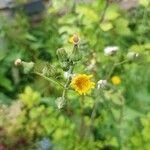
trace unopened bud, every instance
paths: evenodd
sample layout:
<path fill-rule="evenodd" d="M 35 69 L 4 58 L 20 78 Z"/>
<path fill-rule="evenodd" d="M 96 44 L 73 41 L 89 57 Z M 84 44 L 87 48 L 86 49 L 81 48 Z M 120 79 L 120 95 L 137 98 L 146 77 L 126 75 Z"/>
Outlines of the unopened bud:
<path fill-rule="evenodd" d="M 61 48 L 57 49 L 57 55 L 60 62 L 66 62 L 68 60 L 68 56 L 64 48 Z"/>
<path fill-rule="evenodd" d="M 22 60 L 20 59 L 16 59 L 14 63 L 16 67 L 17 66 L 20 66 L 22 64 Z"/>
<path fill-rule="evenodd" d="M 62 97 L 58 97 L 56 100 L 56 104 L 58 108 L 58 109 L 62 109 L 65 104 L 65 99 Z"/>
<path fill-rule="evenodd" d="M 76 44 L 78 44 L 79 40 L 79 38 L 78 34 L 74 34 L 73 37 L 73 42 Z"/>
<path fill-rule="evenodd" d="M 75 44 L 73 45 L 77 45 L 79 42 L 79 35 L 78 34 L 74 34 L 71 38 L 70 36 L 69 42 Z"/>
<path fill-rule="evenodd" d="M 64 71 L 67 71 L 69 68 L 69 62 L 63 62 L 62 61 L 61 66 Z"/>
<path fill-rule="evenodd" d="M 127 55 L 128 60 L 132 61 L 136 60 L 139 56 L 139 53 L 133 52 L 129 52 Z"/>
<path fill-rule="evenodd" d="M 72 53 L 70 57 L 70 58 L 73 62 L 78 61 L 82 59 L 82 53 L 80 51 L 78 46 L 76 45 L 75 45 Z"/>
<path fill-rule="evenodd" d="M 108 85 L 107 80 L 99 80 L 97 83 L 97 89 L 106 89 Z"/>
<path fill-rule="evenodd" d="M 22 65 L 24 69 L 24 73 L 26 74 L 30 72 L 32 69 L 33 71 L 34 65 L 34 63 L 32 62 L 22 62 Z"/>

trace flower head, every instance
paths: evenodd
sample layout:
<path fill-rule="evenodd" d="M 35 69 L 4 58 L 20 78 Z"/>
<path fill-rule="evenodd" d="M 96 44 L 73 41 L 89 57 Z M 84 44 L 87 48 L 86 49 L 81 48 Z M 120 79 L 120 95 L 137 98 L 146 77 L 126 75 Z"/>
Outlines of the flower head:
<path fill-rule="evenodd" d="M 119 85 L 121 82 L 121 78 L 118 76 L 113 76 L 111 79 L 112 83 L 115 85 Z"/>
<path fill-rule="evenodd" d="M 104 54 L 107 56 L 115 54 L 119 49 L 119 47 L 115 46 L 109 46 L 104 49 Z"/>
<path fill-rule="evenodd" d="M 22 60 L 18 58 L 19 59 L 16 59 L 14 63 L 16 67 L 17 66 L 18 66 L 22 64 Z"/>
<path fill-rule="evenodd" d="M 73 87 L 80 95 L 84 94 L 84 95 L 89 92 L 93 87 L 94 89 L 95 83 L 90 80 L 92 77 L 92 75 L 80 74 L 78 75 L 77 75 L 74 77 L 73 78 L 71 82 L 72 89 Z"/>
<path fill-rule="evenodd" d="M 69 38 L 69 42 L 76 45 L 79 43 L 79 35 L 77 34 L 75 34 Z"/>

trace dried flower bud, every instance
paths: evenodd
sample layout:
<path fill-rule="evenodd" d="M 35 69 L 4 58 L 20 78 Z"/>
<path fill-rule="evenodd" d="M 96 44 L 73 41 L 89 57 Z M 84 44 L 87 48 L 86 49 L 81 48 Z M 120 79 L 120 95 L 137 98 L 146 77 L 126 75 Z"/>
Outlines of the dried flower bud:
<path fill-rule="evenodd" d="M 20 66 L 22 64 L 22 60 L 20 59 L 16 59 L 14 63 L 16 67 L 17 66 Z"/>
<path fill-rule="evenodd" d="M 74 34 L 73 37 L 73 42 L 76 44 L 78 44 L 79 40 L 79 38 L 78 34 Z"/>
<path fill-rule="evenodd" d="M 116 54 L 119 49 L 119 47 L 115 46 L 108 46 L 110 47 L 106 47 L 104 50 L 104 54 L 107 56 L 110 56 Z"/>
<path fill-rule="evenodd" d="M 56 100 L 56 104 L 58 108 L 58 109 L 62 109 L 65 104 L 65 99 L 62 97 L 58 97 Z"/>
<path fill-rule="evenodd" d="M 97 83 L 97 89 L 106 89 L 106 88 L 108 85 L 107 80 L 99 80 Z"/>
<path fill-rule="evenodd" d="M 77 45 L 79 42 L 79 35 L 78 34 L 74 34 L 71 38 L 70 36 L 69 42 L 75 44 L 73 45 Z"/>
<path fill-rule="evenodd" d="M 139 57 L 139 53 L 133 52 L 129 52 L 127 55 L 127 57 L 129 61 L 133 61 L 137 59 Z"/>

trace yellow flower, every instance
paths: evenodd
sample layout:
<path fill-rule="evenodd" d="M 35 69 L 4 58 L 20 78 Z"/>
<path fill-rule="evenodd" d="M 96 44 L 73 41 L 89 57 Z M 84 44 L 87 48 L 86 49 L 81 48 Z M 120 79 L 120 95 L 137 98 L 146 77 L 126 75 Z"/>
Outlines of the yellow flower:
<path fill-rule="evenodd" d="M 92 77 L 92 75 L 80 74 L 78 75 L 77 75 L 74 77 L 73 78 L 71 82 L 72 89 L 73 87 L 75 90 L 76 91 L 81 95 L 84 94 L 84 95 L 89 92 L 93 87 L 94 89 L 95 83 L 90 80 Z"/>
<path fill-rule="evenodd" d="M 77 34 L 75 34 L 69 38 L 69 42 L 73 44 L 78 44 L 79 42 L 79 35 Z"/>
<path fill-rule="evenodd" d="M 118 76 L 113 76 L 111 79 L 112 83 L 115 85 L 119 85 L 121 82 L 121 78 Z"/>

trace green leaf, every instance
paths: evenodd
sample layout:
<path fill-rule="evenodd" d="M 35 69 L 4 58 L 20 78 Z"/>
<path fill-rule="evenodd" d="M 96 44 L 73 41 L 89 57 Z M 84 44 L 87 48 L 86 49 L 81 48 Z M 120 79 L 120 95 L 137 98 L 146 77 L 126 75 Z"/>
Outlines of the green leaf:
<path fill-rule="evenodd" d="M 108 22 L 105 22 L 100 24 L 100 28 L 104 31 L 108 31 L 112 29 L 113 27 L 112 23 Z"/>
<path fill-rule="evenodd" d="M 150 2 L 149 0 L 139 0 L 139 4 L 145 7 L 149 7 L 148 6 Z"/>
<path fill-rule="evenodd" d="M 106 12 L 105 17 L 106 20 L 113 20 L 117 19 L 120 15 L 118 12 L 118 9 L 116 5 L 112 5 L 110 6 L 109 6 Z"/>
<path fill-rule="evenodd" d="M 31 87 L 27 86 L 24 91 L 24 93 L 20 94 L 19 97 L 20 99 L 23 103 L 25 105 L 29 108 L 30 108 L 34 105 L 39 103 L 40 98 L 40 94 L 37 92 L 33 91 Z"/>
<path fill-rule="evenodd" d="M 130 29 L 128 28 L 128 24 L 129 24 L 128 20 L 127 20 L 123 18 L 120 18 L 116 20 L 115 23 L 115 29 L 118 34 L 123 35 L 129 35 L 130 33 Z"/>
<path fill-rule="evenodd" d="M 34 36 L 28 33 L 26 34 L 25 35 L 26 39 L 27 39 L 31 41 L 37 41 L 37 38 Z"/>
<path fill-rule="evenodd" d="M 5 88 L 9 91 L 12 91 L 13 89 L 13 88 L 12 84 L 10 80 L 4 76 L 0 74 L 0 85 Z"/>
<path fill-rule="evenodd" d="M 94 10 L 89 7 L 88 7 L 85 5 L 78 5 L 77 8 L 77 12 L 82 15 L 83 15 L 87 22 L 97 22 L 99 20 L 99 16 L 98 15 Z"/>

